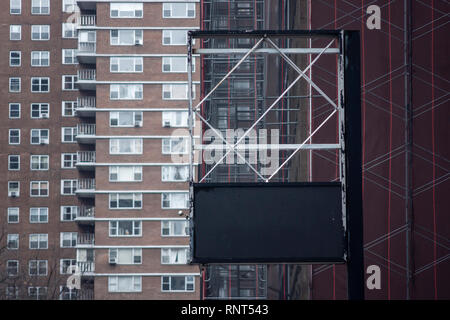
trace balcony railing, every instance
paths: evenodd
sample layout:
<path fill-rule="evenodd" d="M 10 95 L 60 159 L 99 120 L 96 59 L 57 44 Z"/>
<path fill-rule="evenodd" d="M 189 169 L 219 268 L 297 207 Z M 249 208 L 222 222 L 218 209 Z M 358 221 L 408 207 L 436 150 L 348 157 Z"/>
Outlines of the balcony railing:
<path fill-rule="evenodd" d="M 83 163 L 81 164 L 91 163 L 95 163 L 96 159 L 96 155 L 95 151 L 78 151 L 77 154 L 77 163 Z"/>
<path fill-rule="evenodd" d="M 80 69 L 82 70 L 78 70 L 78 80 L 85 81 L 95 81 L 96 79 L 96 70 L 94 69 Z"/>
<path fill-rule="evenodd" d="M 93 300 L 94 298 L 94 290 L 92 289 L 86 289 L 82 288 L 77 294 L 77 300 Z"/>
<path fill-rule="evenodd" d="M 96 126 L 95 124 L 87 123 L 81 123 L 76 127 L 78 128 L 77 135 L 95 135 L 96 131 Z"/>
<path fill-rule="evenodd" d="M 94 245 L 95 243 L 95 238 L 93 233 L 79 233 L 77 239 L 77 245 Z"/>
<path fill-rule="evenodd" d="M 95 216 L 95 207 L 93 207 L 81 206 L 77 213 L 77 218 L 94 218 Z"/>
<path fill-rule="evenodd" d="M 85 96 L 81 97 L 78 97 L 77 102 L 77 108 L 95 108 L 96 106 L 96 97 L 94 96 Z"/>
<path fill-rule="evenodd" d="M 95 270 L 95 263 L 93 262 L 77 262 L 77 263 L 79 270 L 82 274 L 85 273 L 93 273 Z"/>
<path fill-rule="evenodd" d="M 80 15 L 78 19 L 78 24 L 81 26 L 95 26 L 96 24 L 96 15 Z"/>
<path fill-rule="evenodd" d="M 95 53 L 96 51 L 96 42 L 79 42 L 78 45 L 78 52 L 81 53 Z"/>
<path fill-rule="evenodd" d="M 93 178 L 81 178 L 83 179 L 78 179 L 78 186 L 77 190 L 95 190 L 95 179 Z"/>

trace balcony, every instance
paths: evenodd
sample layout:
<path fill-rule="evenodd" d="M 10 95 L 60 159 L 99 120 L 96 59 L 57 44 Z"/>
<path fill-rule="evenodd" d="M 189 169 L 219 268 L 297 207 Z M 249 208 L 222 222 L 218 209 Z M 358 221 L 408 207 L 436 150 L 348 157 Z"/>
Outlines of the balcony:
<path fill-rule="evenodd" d="M 94 300 L 94 289 L 90 289 L 84 288 L 82 286 L 81 290 L 78 291 L 77 296 L 77 300 Z"/>
<path fill-rule="evenodd" d="M 95 144 L 96 125 L 92 123 L 79 123 L 77 127 L 77 135 L 76 137 L 78 142 L 82 144 Z"/>
<path fill-rule="evenodd" d="M 77 265 L 82 276 L 93 276 L 95 271 L 95 263 L 93 262 L 77 262 Z"/>
<path fill-rule="evenodd" d="M 84 197 L 93 198 L 95 195 L 95 179 L 93 178 L 80 178 L 82 179 L 78 179 L 78 184 L 77 188 L 76 193 L 79 197 Z"/>
<path fill-rule="evenodd" d="M 96 103 L 96 97 L 94 96 L 81 96 L 83 97 L 78 97 L 77 100 L 76 115 L 82 117 L 94 117 L 95 115 Z"/>
<path fill-rule="evenodd" d="M 78 25 L 81 27 L 89 27 L 96 26 L 96 15 L 80 15 L 77 20 L 78 20 Z"/>
<path fill-rule="evenodd" d="M 95 244 L 95 238 L 94 233 L 78 233 L 77 240 L 77 248 L 92 248 Z"/>
<path fill-rule="evenodd" d="M 79 70 L 78 71 L 78 88 L 81 90 L 95 90 L 96 88 L 96 82 L 95 84 L 96 76 L 96 70 L 94 69 L 81 69 Z"/>
<path fill-rule="evenodd" d="M 75 221 L 81 224 L 86 224 L 90 225 L 94 224 L 95 212 L 95 207 L 91 206 L 81 206 L 78 211 L 76 216 Z"/>
<path fill-rule="evenodd" d="M 95 168 L 95 163 L 96 159 L 95 158 L 96 154 L 95 151 L 78 151 L 77 154 L 77 160 L 76 165 L 78 169 L 83 170 L 94 170 Z"/>
<path fill-rule="evenodd" d="M 96 31 L 90 30 L 79 30 L 78 37 L 78 43 L 77 58 L 80 63 L 85 64 L 95 64 L 96 60 Z"/>

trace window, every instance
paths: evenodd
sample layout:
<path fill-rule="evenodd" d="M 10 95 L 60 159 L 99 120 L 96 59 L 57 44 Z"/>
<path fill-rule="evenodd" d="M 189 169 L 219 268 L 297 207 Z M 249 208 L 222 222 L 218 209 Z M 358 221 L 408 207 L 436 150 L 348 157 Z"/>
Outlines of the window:
<path fill-rule="evenodd" d="M 76 53 L 76 49 L 62 49 L 62 63 L 65 64 L 78 64 L 77 56 Z"/>
<path fill-rule="evenodd" d="M 76 26 L 78 26 L 74 23 L 62 23 L 62 37 L 65 38 L 77 38 L 77 31 Z"/>
<path fill-rule="evenodd" d="M 30 260 L 29 263 L 29 275 L 32 276 L 46 276 L 47 274 L 48 261 L 46 260 Z"/>
<path fill-rule="evenodd" d="M 195 18 L 195 3 L 164 3 L 163 6 L 163 18 Z"/>
<path fill-rule="evenodd" d="M 141 3 L 111 3 L 110 6 L 110 17 L 113 18 L 142 18 L 143 16 L 143 4 Z"/>
<path fill-rule="evenodd" d="M 28 297 L 33 300 L 45 300 L 47 296 L 47 287 L 28 287 Z"/>
<path fill-rule="evenodd" d="M 48 185 L 48 181 L 31 181 L 30 184 L 30 196 L 35 197 L 48 197 L 48 191 L 49 187 Z"/>
<path fill-rule="evenodd" d="M 34 14 L 49 14 L 50 12 L 50 0 L 32 0 L 32 6 L 31 13 Z"/>
<path fill-rule="evenodd" d="M 186 45 L 187 43 L 187 30 L 163 30 L 162 33 L 162 40 L 163 38 L 162 44 L 165 45 Z"/>
<path fill-rule="evenodd" d="M 119 182 L 125 182 L 142 181 L 142 166 L 110 166 L 109 169 L 109 179 L 110 181 Z"/>
<path fill-rule="evenodd" d="M 47 129 L 31 129 L 30 140 L 31 140 L 30 143 L 33 144 L 48 144 L 49 142 L 49 130 Z"/>
<path fill-rule="evenodd" d="M 161 279 L 161 290 L 164 292 L 174 291 L 183 292 L 193 292 L 194 290 L 194 277 L 192 276 L 162 276 Z"/>
<path fill-rule="evenodd" d="M 8 260 L 7 263 L 7 273 L 9 277 L 13 277 L 18 275 L 19 267 L 19 261 L 17 260 Z"/>
<path fill-rule="evenodd" d="M 121 85 L 110 85 L 110 99 L 113 100 L 142 100 L 143 96 L 143 85 L 119 84 Z"/>
<path fill-rule="evenodd" d="M 69 267 L 78 265 L 77 264 L 77 260 L 75 259 L 61 259 L 60 262 L 60 274 L 72 274 L 72 272 L 70 272 Z"/>
<path fill-rule="evenodd" d="M 19 287 L 13 286 L 7 286 L 6 289 L 6 299 L 9 300 L 15 300 L 19 299 Z"/>
<path fill-rule="evenodd" d="M 9 78 L 9 92 L 13 93 L 17 93 L 21 92 L 21 78 L 17 77 L 13 77 Z"/>
<path fill-rule="evenodd" d="M 63 101 L 62 104 L 62 116 L 65 117 L 72 117 L 75 115 L 75 111 L 77 106 L 77 101 Z"/>
<path fill-rule="evenodd" d="M 76 4 L 76 0 L 63 0 L 63 12 L 70 13 L 72 13 L 78 11 L 78 6 Z"/>
<path fill-rule="evenodd" d="M 15 207 L 9 207 L 7 211 L 7 215 L 8 223 L 19 223 L 19 208 Z"/>
<path fill-rule="evenodd" d="M 10 14 L 21 14 L 21 1 L 23 0 L 10 0 Z"/>
<path fill-rule="evenodd" d="M 186 181 L 188 180 L 189 172 L 189 167 L 187 166 L 176 166 L 173 165 L 169 166 L 162 166 L 162 178 L 161 180 L 165 182 L 175 182 Z"/>
<path fill-rule="evenodd" d="M 21 25 L 10 25 L 10 40 L 18 41 L 21 40 Z"/>
<path fill-rule="evenodd" d="M 79 289 L 73 288 L 69 288 L 65 286 L 60 286 L 60 300 L 78 300 L 78 295 Z"/>
<path fill-rule="evenodd" d="M 162 153 L 165 154 L 185 154 L 187 153 L 187 149 L 188 139 L 186 138 L 163 138 L 162 141 Z"/>
<path fill-rule="evenodd" d="M 61 221 L 74 221 L 78 213 L 79 207 L 75 206 L 61 206 Z"/>
<path fill-rule="evenodd" d="M 143 30 L 125 29 L 112 29 L 110 32 L 110 44 L 113 45 L 142 45 L 143 43 Z"/>
<path fill-rule="evenodd" d="M 21 104 L 19 103 L 9 103 L 9 118 L 12 119 L 19 119 L 21 115 Z"/>
<path fill-rule="evenodd" d="M 31 106 L 31 118 L 34 119 L 41 119 L 43 118 L 48 119 L 49 117 L 49 104 L 47 103 L 32 103 Z"/>
<path fill-rule="evenodd" d="M 20 144 L 20 129 L 9 129 L 9 144 Z"/>
<path fill-rule="evenodd" d="M 109 236 L 112 237 L 122 237 L 141 236 L 141 230 L 142 232 L 141 225 L 141 221 L 122 220 L 114 221 L 114 220 L 109 222 Z"/>
<path fill-rule="evenodd" d="M 121 248 L 112 248 L 110 249 L 109 250 L 109 256 L 110 262 L 112 259 L 116 259 L 116 263 L 119 264 L 125 265 L 140 264 L 142 263 L 142 249 L 138 248 L 123 249 Z"/>
<path fill-rule="evenodd" d="M 128 73 L 143 72 L 143 58 L 141 57 L 111 57 L 110 60 L 110 72 Z"/>
<path fill-rule="evenodd" d="M 35 77 L 31 78 L 31 91 L 34 92 L 49 92 L 50 83 L 50 79 L 47 77 Z"/>
<path fill-rule="evenodd" d="M 31 28 L 31 40 L 40 41 L 45 41 L 50 39 L 50 25 L 32 25 Z"/>
<path fill-rule="evenodd" d="M 188 85 L 186 84 L 164 84 L 162 87 L 162 98 L 165 100 L 187 100 L 189 96 L 188 95 Z M 192 97 L 194 100 L 195 98 L 195 86 L 193 86 Z"/>
<path fill-rule="evenodd" d="M 162 72 L 183 73 L 189 72 L 188 71 L 187 57 L 163 57 L 162 60 Z M 193 72 L 195 72 L 195 58 L 193 58 Z"/>
<path fill-rule="evenodd" d="M 31 66 L 36 67 L 49 67 L 50 55 L 49 51 L 32 51 L 31 54 Z"/>
<path fill-rule="evenodd" d="M 8 181 L 8 196 L 11 197 L 18 197 L 20 194 L 20 182 L 16 181 Z"/>
<path fill-rule="evenodd" d="M 48 234 L 30 234 L 29 237 L 29 249 L 48 249 Z M 31 210 L 30 213 L 31 215 Z"/>
<path fill-rule="evenodd" d="M 123 138 L 119 139 L 110 139 L 110 154 L 142 154 L 142 139 L 136 139 Z"/>
<path fill-rule="evenodd" d="M 187 236 L 189 235 L 188 224 L 186 220 L 164 220 L 166 221 L 161 221 L 161 235 L 164 236 Z"/>
<path fill-rule="evenodd" d="M 8 234 L 7 237 L 7 249 L 11 250 L 15 250 L 19 249 L 19 234 Z"/>
<path fill-rule="evenodd" d="M 63 90 L 78 90 L 78 83 L 77 85 L 78 77 L 75 75 L 63 75 L 62 78 Z"/>
<path fill-rule="evenodd" d="M 108 291 L 111 292 L 141 292 L 142 288 L 142 277 L 140 276 L 109 276 L 108 279 Z"/>
<path fill-rule="evenodd" d="M 161 264 L 187 264 L 188 250 L 189 249 L 183 248 L 164 248 L 162 249 L 161 250 Z"/>
<path fill-rule="evenodd" d="M 142 207 L 142 194 L 140 193 L 113 193 L 109 194 L 109 208 L 112 209 L 141 209 Z"/>
<path fill-rule="evenodd" d="M 77 157 L 77 153 L 62 153 L 61 158 L 61 167 L 64 169 L 71 169 L 76 168 Z"/>
<path fill-rule="evenodd" d="M 8 170 L 20 170 L 20 155 L 9 155 L 8 158 Z"/>
<path fill-rule="evenodd" d="M 77 180 L 61 180 L 61 194 L 64 195 L 75 195 L 75 194 L 77 187 Z"/>
<path fill-rule="evenodd" d="M 65 248 L 76 247 L 77 239 L 77 233 L 75 232 L 61 232 L 60 235 L 60 244 L 61 248 Z"/>
<path fill-rule="evenodd" d="M 48 170 L 49 168 L 49 156 L 47 155 L 31 155 L 30 158 L 30 162 L 31 170 Z"/>
<path fill-rule="evenodd" d="M 35 208 L 30 208 L 30 223 L 48 223 L 48 208 L 46 207 L 39 207 Z"/>
<path fill-rule="evenodd" d="M 163 127 L 188 127 L 188 124 L 189 116 L 187 111 L 166 111 L 162 113 L 162 123 Z"/>
<path fill-rule="evenodd" d="M 128 112 L 123 111 L 125 112 L 110 112 L 110 126 L 113 127 L 134 127 L 134 126 L 138 127 L 142 126 L 142 112 Z"/>
<path fill-rule="evenodd" d="M 77 129 L 77 127 L 62 127 L 62 142 L 65 143 L 76 143 Z"/>
<path fill-rule="evenodd" d="M 187 209 L 189 206 L 189 194 L 187 193 L 162 193 L 162 208 L 165 209 Z"/>
<path fill-rule="evenodd" d="M 21 65 L 21 51 L 10 51 L 9 60 L 9 65 L 12 67 L 20 67 Z"/>

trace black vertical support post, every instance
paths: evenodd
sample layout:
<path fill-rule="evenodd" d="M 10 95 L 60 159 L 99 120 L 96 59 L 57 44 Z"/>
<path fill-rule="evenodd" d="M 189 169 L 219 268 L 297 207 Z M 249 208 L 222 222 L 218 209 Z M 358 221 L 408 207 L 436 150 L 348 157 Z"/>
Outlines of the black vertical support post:
<path fill-rule="evenodd" d="M 345 131 L 346 161 L 346 213 L 347 223 L 348 257 L 347 269 L 348 277 L 348 298 L 351 300 L 363 300 L 365 288 L 364 273 L 363 225 L 362 186 L 362 154 L 361 121 L 360 48 L 360 38 L 359 31 L 344 31 L 344 71 Z"/>

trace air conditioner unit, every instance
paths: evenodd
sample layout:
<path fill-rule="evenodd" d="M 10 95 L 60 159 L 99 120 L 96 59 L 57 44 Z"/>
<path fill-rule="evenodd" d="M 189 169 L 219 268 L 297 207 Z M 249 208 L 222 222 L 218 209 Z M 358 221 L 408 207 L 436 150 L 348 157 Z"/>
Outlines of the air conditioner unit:
<path fill-rule="evenodd" d="M 116 265 L 117 263 L 117 257 L 110 257 L 109 260 L 109 264 L 112 265 Z"/>
<path fill-rule="evenodd" d="M 15 191 L 11 191 L 10 193 L 9 191 L 9 196 L 12 197 L 17 197 L 18 195 L 19 194 Z"/>
<path fill-rule="evenodd" d="M 134 126 L 137 127 L 142 127 L 142 121 L 135 121 L 135 122 Z"/>
<path fill-rule="evenodd" d="M 164 121 L 163 126 L 164 127 L 170 127 L 171 125 L 170 121 Z"/>
<path fill-rule="evenodd" d="M 143 40 L 141 39 L 136 39 L 135 41 L 135 45 L 143 45 Z"/>
<path fill-rule="evenodd" d="M 43 138 L 42 140 L 41 138 L 40 144 L 42 145 L 49 144 L 49 140 L 45 138 Z"/>

